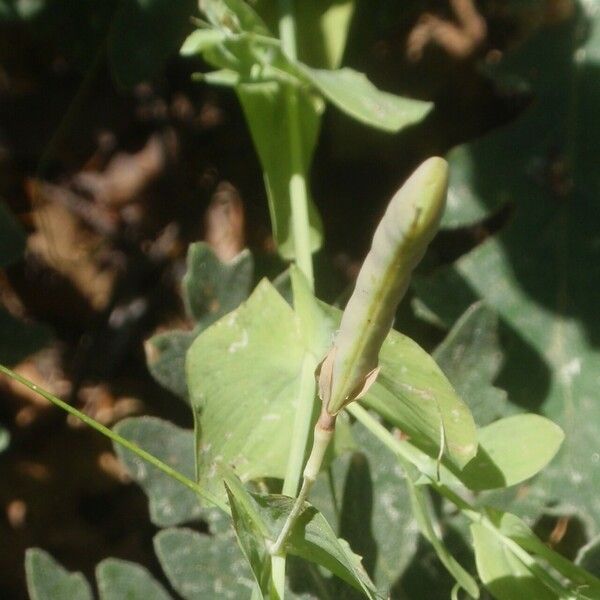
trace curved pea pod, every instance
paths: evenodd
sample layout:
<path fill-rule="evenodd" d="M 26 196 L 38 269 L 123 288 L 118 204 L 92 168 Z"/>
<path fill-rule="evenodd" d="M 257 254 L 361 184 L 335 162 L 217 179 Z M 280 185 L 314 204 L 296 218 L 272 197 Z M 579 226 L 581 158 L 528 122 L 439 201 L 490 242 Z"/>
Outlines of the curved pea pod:
<path fill-rule="evenodd" d="M 328 414 L 335 415 L 346 405 L 364 394 L 377 377 L 379 353 L 384 340 L 391 328 L 397 307 L 409 284 L 412 272 L 424 254 L 437 229 L 445 203 L 449 167 L 444 159 L 434 156 L 421 164 L 394 196 L 375 232 L 371 248 L 360 270 L 354 291 L 343 314 L 340 327 L 333 344 L 321 365 L 319 373 L 319 393 Z"/>

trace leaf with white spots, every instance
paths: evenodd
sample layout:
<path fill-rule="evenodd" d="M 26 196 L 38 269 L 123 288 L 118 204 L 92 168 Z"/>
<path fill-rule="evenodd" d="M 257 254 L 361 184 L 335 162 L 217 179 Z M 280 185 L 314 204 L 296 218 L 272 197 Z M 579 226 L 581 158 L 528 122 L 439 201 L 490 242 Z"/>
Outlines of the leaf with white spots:
<path fill-rule="evenodd" d="M 147 569 L 135 563 L 119 559 L 109 558 L 99 563 L 96 568 L 96 577 L 98 585 L 100 600 L 170 600 L 171 596 L 164 589 L 154 578 Z"/>
<path fill-rule="evenodd" d="M 28 592 L 32 600 L 92 600 L 93 596 L 90 585 L 81 572 L 70 573 L 65 569 L 47 552 L 38 548 L 31 548 L 27 550 L 25 561 L 25 569 Z"/>
<path fill-rule="evenodd" d="M 600 124 L 596 109 L 600 102 L 598 71 L 600 67 L 600 2 L 592 0 L 575 4 L 573 12 L 559 23 L 540 28 L 528 42 L 506 57 L 503 69 L 531 82 L 537 100 L 509 128 L 493 133 L 467 148 L 472 162 L 471 174 L 463 181 L 482 207 L 493 201 L 491 193 L 514 205 L 514 212 L 505 227 L 448 268 L 444 268 L 418 284 L 418 294 L 430 309 L 449 325 L 478 297 L 497 312 L 503 325 L 505 361 L 500 380 L 511 402 L 522 408 L 534 410 L 557 422 L 565 432 L 565 442 L 558 456 L 527 488 L 528 499 L 540 509 L 551 504 L 553 512 L 579 513 L 592 535 L 600 531 L 600 453 L 598 446 L 600 350 L 600 329 L 596 283 L 600 278 L 600 202 L 600 171 L 596 160 L 600 153 Z"/>
<path fill-rule="evenodd" d="M 184 600 L 205 600 L 209 598 L 217 600 L 236 600 L 240 598 L 250 598 L 254 585 L 254 579 L 237 544 L 232 529 L 228 533 L 214 536 L 203 534 L 184 528 L 174 528 L 161 531 L 154 537 L 154 547 L 162 568 L 172 586 Z"/>
<path fill-rule="evenodd" d="M 158 526 L 165 527 L 201 519 L 208 512 L 201 508 L 198 497 L 190 490 L 184 488 L 181 484 L 119 445 L 115 444 L 115 451 L 133 478 L 142 488 L 149 498 L 150 519 Z M 194 436 L 193 431 L 180 428 L 166 421 L 153 417 L 145 416 L 122 420 L 114 428 L 118 434 L 131 441 L 192 480 L 195 476 L 194 457 Z"/>

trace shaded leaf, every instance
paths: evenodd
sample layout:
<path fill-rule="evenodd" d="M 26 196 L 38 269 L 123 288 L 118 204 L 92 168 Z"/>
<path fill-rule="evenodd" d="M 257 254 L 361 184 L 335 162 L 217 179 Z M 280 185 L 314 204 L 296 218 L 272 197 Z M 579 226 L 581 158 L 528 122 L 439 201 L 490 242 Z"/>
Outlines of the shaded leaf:
<path fill-rule="evenodd" d="M 416 549 L 418 533 L 410 507 L 410 500 L 403 472 L 395 456 L 368 432 L 359 422 L 353 426 L 353 435 L 360 452 L 341 456 L 331 463 L 329 472 L 321 473 L 311 493 L 311 503 L 320 510 L 339 535 L 348 541 L 355 552 L 361 556 L 364 567 L 379 589 L 391 589 L 410 562 Z"/>
<path fill-rule="evenodd" d="M 496 313 L 483 303 L 476 303 L 467 309 L 433 353 L 433 357 L 444 372 L 460 396 L 470 408 L 476 423 L 480 426 L 488 424 L 504 414 L 508 409 L 505 391 L 493 386 L 493 382 L 500 370 L 503 358 L 498 338 L 498 319 Z"/>
<path fill-rule="evenodd" d="M 124 87 L 130 87 L 144 80 L 153 78 L 164 65 L 167 59 L 177 51 L 186 34 L 192 27 L 190 17 L 196 12 L 196 0 L 124 0 L 114 16 L 108 40 L 108 57 L 111 71 L 116 81 Z"/>
<path fill-rule="evenodd" d="M 250 292 L 254 268 L 252 256 L 249 250 L 245 249 L 229 262 L 221 262 L 207 243 L 199 242 L 189 245 L 187 257 L 187 270 L 183 280 L 183 299 L 189 316 L 197 322 L 206 320 L 212 322 L 234 309 L 247 298 Z"/>
<path fill-rule="evenodd" d="M 573 14 L 563 22 L 542 28 L 505 61 L 504 69 L 531 81 L 537 100 L 511 127 L 487 136 L 469 150 L 474 167 L 467 186 L 483 207 L 494 194 L 515 205 L 515 212 L 507 226 L 451 266 L 420 282 L 418 292 L 430 309 L 451 324 L 474 299 L 481 298 L 500 315 L 506 330 L 506 359 L 501 380 L 513 403 L 538 411 L 559 424 L 565 432 L 565 443 L 556 460 L 537 478 L 528 495 L 533 505 L 554 503 L 553 510 L 580 513 L 592 535 L 600 530 L 600 474 L 596 424 L 600 418 L 600 404 L 596 401 L 600 354 L 597 347 L 600 334 L 597 305 L 590 283 L 600 279 L 600 250 L 597 227 L 600 217 L 600 172 L 593 158 L 600 154 L 597 110 L 600 93 L 598 73 L 600 61 L 600 13 L 597 2 L 575 4 Z"/>
<path fill-rule="evenodd" d="M 235 541 L 233 533 L 211 536 L 183 528 L 173 528 L 160 531 L 154 538 L 154 547 L 160 563 L 171 585 L 184 600 L 226 599 L 249 598 L 254 586 L 252 575 L 240 550 Z"/>
<path fill-rule="evenodd" d="M 26 551 L 25 564 L 25 570 L 27 582 L 27 589 L 32 600 L 93 600 L 91 587 L 81 572 L 70 573 L 66 570 L 45 551 L 38 548 L 31 548 Z"/>
<path fill-rule="evenodd" d="M 166 527 L 199 519 L 207 513 L 201 508 L 199 499 L 192 491 L 185 488 L 178 482 L 115 443 L 115 452 L 126 467 L 133 478 L 142 488 L 149 498 L 149 509 L 152 522 L 161 527 Z M 182 429 L 166 421 L 154 417 L 145 416 L 121 420 L 114 428 L 118 434 L 135 443 L 189 478 L 195 479 L 194 454 L 194 433 L 190 430 Z"/>
<path fill-rule="evenodd" d="M 194 339 L 215 320 L 234 309 L 247 297 L 250 292 L 254 269 L 253 258 L 248 250 L 243 251 L 227 263 L 221 262 L 207 244 L 200 242 L 189 245 L 187 257 L 187 269 L 182 288 L 184 303 L 189 316 L 197 323 L 193 331 L 172 331 L 158 334 L 150 338 L 145 345 L 147 364 L 152 376 L 164 387 L 183 399 L 188 399 L 185 371 L 185 356 Z"/>
<path fill-rule="evenodd" d="M 101 600 L 169 600 L 171 597 L 153 577 L 147 569 L 135 563 L 118 559 L 110 558 L 102 561 L 96 568 L 96 576 Z"/>

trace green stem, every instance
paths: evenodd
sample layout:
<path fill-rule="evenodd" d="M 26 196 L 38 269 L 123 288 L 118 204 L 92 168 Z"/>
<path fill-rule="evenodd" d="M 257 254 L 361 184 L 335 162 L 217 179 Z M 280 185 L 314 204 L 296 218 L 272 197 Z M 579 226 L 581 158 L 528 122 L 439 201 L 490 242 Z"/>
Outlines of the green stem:
<path fill-rule="evenodd" d="M 313 443 L 311 453 L 304 469 L 302 486 L 291 510 L 277 539 L 270 549 L 271 555 L 285 555 L 285 544 L 296 521 L 304 509 L 304 504 L 319 473 L 327 449 L 335 431 L 335 417 L 332 417 L 323 411 L 314 429 Z"/>
<path fill-rule="evenodd" d="M 288 186 L 296 263 L 307 279 L 310 289 L 314 291 L 314 279 L 310 238 L 310 227 L 308 209 L 308 195 L 304 164 L 301 125 L 300 120 L 298 91 L 292 85 L 284 85 L 290 140 L 290 160 L 292 173 Z M 295 496 L 302 471 L 302 465 L 309 437 L 314 399 L 314 366 L 308 355 L 303 362 L 300 388 L 294 424 L 294 429 L 283 486 L 283 493 L 291 496 Z M 279 31 L 282 48 L 290 59 L 296 60 L 297 55 L 294 10 L 294 0 L 279 0 Z M 283 600 L 285 591 L 285 552 L 280 552 L 291 526 L 287 521 L 283 531 L 275 545 L 278 550 L 272 554 L 272 581 L 279 598 Z M 295 502 L 295 508 L 301 510 L 305 498 Z M 301 488 L 305 488 L 306 478 Z"/>
<path fill-rule="evenodd" d="M 202 499 L 213 504 L 225 512 L 230 513 L 227 505 L 216 496 L 202 489 L 199 485 L 143 449 L 75 408 L 7 367 L 0 365 L 0 372 L 20 383 L 58 407 L 77 418 L 95 430 L 131 452 L 196 493 Z"/>
<path fill-rule="evenodd" d="M 292 174 L 290 179 L 288 188 L 289 194 L 295 257 L 298 265 L 308 280 L 310 288 L 314 290 L 314 281 L 310 235 L 310 227 L 308 209 L 308 194 L 303 153 L 302 135 L 300 119 L 298 91 L 295 86 L 285 84 L 284 89 L 288 116 L 287 120 L 290 138 L 290 158 Z M 279 31 L 282 49 L 291 60 L 296 60 L 297 55 L 295 22 L 294 15 L 293 0 L 279 0 L 280 11 L 279 26 Z"/>

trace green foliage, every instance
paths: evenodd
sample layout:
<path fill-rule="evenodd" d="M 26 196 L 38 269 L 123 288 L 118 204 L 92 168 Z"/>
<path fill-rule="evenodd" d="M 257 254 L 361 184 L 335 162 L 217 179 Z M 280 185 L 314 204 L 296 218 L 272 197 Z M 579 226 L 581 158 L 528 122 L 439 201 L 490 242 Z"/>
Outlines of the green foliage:
<path fill-rule="evenodd" d="M 185 355 L 193 341 L 203 330 L 215 321 L 238 306 L 250 293 L 254 267 L 252 256 L 247 249 L 227 263 L 221 262 L 207 244 L 200 242 L 189 245 L 187 259 L 187 269 L 182 288 L 183 300 L 189 317 L 195 324 L 193 331 L 171 331 L 153 336 L 146 343 L 147 364 L 152 375 L 160 384 L 182 398 L 188 399 L 185 372 Z"/>
<path fill-rule="evenodd" d="M 198 520 L 206 514 L 199 505 L 198 498 L 191 490 L 183 489 L 180 484 L 162 472 L 142 460 L 130 452 L 115 444 L 115 452 L 133 478 L 142 488 L 149 498 L 149 508 L 151 521 L 162 528 Z M 194 436 L 192 431 L 182 429 L 168 422 L 152 417 L 127 418 L 115 426 L 116 432 L 165 462 L 189 478 L 194 479 Z"/>
<path fill-rule="evenodd" d="M 46 552 L 40 549 L 32 548 L 27 551 L 25 565 L 25 569 L 29 593 L 32 600 L 93 600 L 92 591 L 84 576 L 80 573 L 70 573 L 61 566 Z"/>
<path fill-rule="evenodd" d="M 292 508 L 293 500 L 284 496 L 270 495 L 252 495 L 233 477 L 229 476 L 226 483 L 235 527 L 240 544 L 252 568 L 258 583 L 263 587 L 264 574 L 267 574 L 267 594 L 268 592 L 268 562 L 270 558 L 267 542 L 275 540 Z M 323 516 L 313 507 L 307 504 L 291 532 L 286 545 L 287 552 L 323 566 L 348 583 L 363 592 L 366 597 L 373 599 L 380 597 L 360 564 L 360 558 L 353 553 L 347 544 L 339 540 Z"/>
<path fill-rule="evenodd" d="M 509 410 L 506 391 L 492 385 L 500 370 L 503 360 L 502 351 L 498 337 L 498 319 L 496 313 L 481 302 L 470 306 L 457 321 L 433 354 L 434 359 L 444 372 L 457 392 L 469 407 L 477 424 L 481 426 L 491 423 Z"/>
<path fill-rule="evenodd" d="M 154 539 L 154 547 L 161 566 L 172 586 L 184 600 L 203 600 L 207 598 L 249 598 L 252 591 L 253 585 L 252 576 L 241 553 L 232 533 L 214 537 L 183 528 L 171 528 L 159 532 Z"/>
<path fill-rule="evenodd" d="M 498 313 L 504 327 L 507 352 L 501 380 L 514 404 L 536 410 L 559 424 L 565 431 L 565 444 L 558 458 L 544 471 L 528 494 L 529 503 L 553 504 L 553 512 L 577 512 L 593 535 L 600 527 L 599 481 L 596 423 L 600 415 L 595 400 L 600 357 L 597 346 L 599 324 L 589 282 L 598 281 L 600 260 L 596 225 L 600 215 L 595 197 L 600 191 L 600 181 L 594 159 L 600 152 L 596 107 L 599 97 L 597 72 L 600 56 L 600 17 L 596 2 L 578 4 L 571 18 L 559 24 L 542 28 L 501 63 L 501 72 L 530 82 L 536 100 L 516 122 L 460 149 L 459 154 L 451 155 L 451 170 L 459 180 L 451 189 L 447 224 L 468 224 L 510 202 L 515 212 L 504 228 L 450 266 L 419 282 L 419 298 L 446 323 L 451 324 L 474 299 L 481 298 Z"/>
<path fill-rule="evenodd" d="M 350 116 L 376 128 L 393 131 L 420 120 L 431 107 L 428 103 L 403 99 L 378 90 L 362 75 L 349 69 L 336 70 L 344 49 L 353 3 L 309 2 L 301 9 L 293 26 L 298 32 L 298 39 L 307 40 L 305 48 L 315 48 L 314 54 L 306 57 L 312 66 L 299 62 L 284 44 L 288 41 L 274 38 L 263 20 L 245 2 L 203 2 L 202 7 L 212 27 L 193 32 L 181 48 L 184 55 L 201 54 L 206 61 L 218 70 L 200 77 L 209 82 L 234 86 L 242 105 L 263 169 L 275 239 L 281 254 L 286 258 L 293 258 L 302 244 L 294 230 L 293 213 L 298 202 L 292 195 L 302 193 L 308 216 L 308 242 L 310 250 L 315 251 L 322 245 L 322 226 L 318 212 L 303 182 L 307 179 L 320 127 L 325 98 Z M 275 19 L 274 2 L 261 2 L 257 7 L 272 23 Z M 272 135 L 275 130 L 279 133 L 275 140 Z"/>
<path fill-rule="evenodd" d="M 99 591 L 100 600 L 169 600 L 171 597 L 146 569 L 137 564 L 122 560 L 114 559 L 105 559 L 96 567 L 96 575 Z"/>

